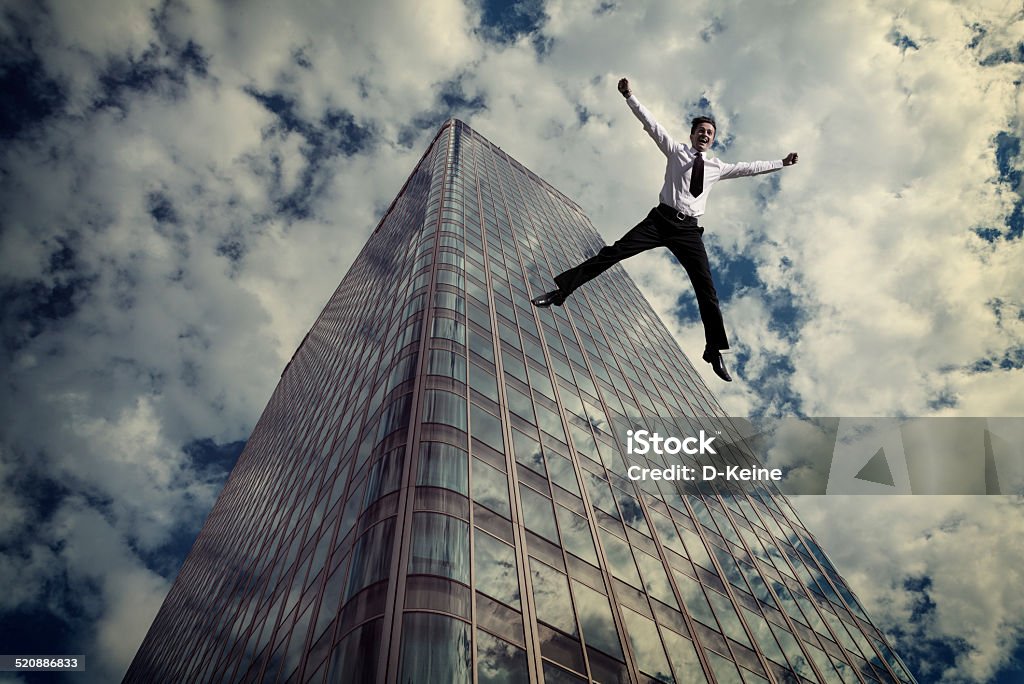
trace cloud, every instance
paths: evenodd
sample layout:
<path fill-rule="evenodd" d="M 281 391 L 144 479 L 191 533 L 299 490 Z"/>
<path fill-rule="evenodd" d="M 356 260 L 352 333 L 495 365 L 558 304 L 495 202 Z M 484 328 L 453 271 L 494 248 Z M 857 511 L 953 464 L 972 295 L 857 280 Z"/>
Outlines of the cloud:
<path fill-rule="evenodd" d="M 1024 602 L 1016 588 L 1020 586 L 1024 555 L 1017 540 L 1024 531 L 1020 499 L 1007 497 L 968 497 L 832 496 L 828 497 L 794 497 L 792 501 L 806 526 L 825 543 L 831 558 L 883 630 L 898 637 L 903 657 L 918 666 L 920 682 L 986 682 L 1010 664 L 1010 656 L 1022 638 L 1020 617 L 1024 612 Z M 956 654 L 952 663 L 938 656 L 947 648 Z M 871 544 L 858 543 L 868 537 Z"/>

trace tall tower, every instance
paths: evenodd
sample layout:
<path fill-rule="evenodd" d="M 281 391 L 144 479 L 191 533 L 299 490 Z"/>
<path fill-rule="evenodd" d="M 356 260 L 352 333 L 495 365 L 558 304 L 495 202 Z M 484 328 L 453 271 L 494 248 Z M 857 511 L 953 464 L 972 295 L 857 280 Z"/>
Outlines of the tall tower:
<path fill-rule="evenodd" d="M 282 378 L 125 677 L 128 682 L 664 682 L 914 682 L 911 676 L 781 494 L 760 484 L 741 494 L 695 494 L 666 481 L 630 481 L 626 469 L 640 458 L 623 454 L 611 426 L 632 417 L 677 422 L 688 416 L 722 416 L 722 410 L 624 270 L 617 266 L 576 293 L 562 308 L 534 310 L 529 301 L 557 273 L 600 248 L 600 238 L 578 206 L 459 120 L 445 123 L 282 374 Z"/>

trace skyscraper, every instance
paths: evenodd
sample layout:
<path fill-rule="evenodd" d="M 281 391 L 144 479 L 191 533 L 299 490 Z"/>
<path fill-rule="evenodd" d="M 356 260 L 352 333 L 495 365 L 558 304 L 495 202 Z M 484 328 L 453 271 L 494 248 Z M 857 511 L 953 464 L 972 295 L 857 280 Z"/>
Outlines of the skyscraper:
<path fill-rule="evenodd" d="M 529 297 L 548 288 L 550 278 L 603 244 L 578 206 L 460 121 L 445 123 L 282 374 L 282 378 L 125 677 L 128 682 L 637 682 L 913 682 L 909 673 L 783 497 L 760 483 L 741 493 L 694 494 L 666 481 L 630 481 L 626 468 L 649 461 L 624 454 L 613 427 L 635 418 L 680 427 L 687 417 L 722 416 L 722 410 L 624 270 L 617 266 L 579 292 L 562 308 L 533 310 Z"/>

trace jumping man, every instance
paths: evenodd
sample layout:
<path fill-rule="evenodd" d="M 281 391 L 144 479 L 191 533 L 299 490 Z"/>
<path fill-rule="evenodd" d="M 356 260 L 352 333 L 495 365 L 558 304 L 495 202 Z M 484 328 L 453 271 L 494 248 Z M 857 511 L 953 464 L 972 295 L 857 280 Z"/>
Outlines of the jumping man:
<path fill-rule="evenodd" d="M 798 162 L 798 154 L 790 153 L 783 160 L 727 163 L 705 155 L 715 140 L 716 128 L 714 120 L 708 117 L 693 118 L 689 145 L 675 142 L 632 93 L 628 79 L 618 81 L 618 89 L 646 130 L 667 158 L 664 184 L 660 194 L 660 203 L 638 224 L 612 245 L 604 247 L 593 257 L 555 277 L 556 289 L 531 300 L 536 307 L 560 306 L 571 293 L 618 262 L 661 245 L 671 250 L 686 271 L 693 286 L 705 332 L 706 346 L 702 357 L 724 381 L 732 381 L 720 353 L 729 346 L 702 236 L 705 229 L 697 224 L 704 212 L 709 191 L 718 180 L 769 173 Z"/>

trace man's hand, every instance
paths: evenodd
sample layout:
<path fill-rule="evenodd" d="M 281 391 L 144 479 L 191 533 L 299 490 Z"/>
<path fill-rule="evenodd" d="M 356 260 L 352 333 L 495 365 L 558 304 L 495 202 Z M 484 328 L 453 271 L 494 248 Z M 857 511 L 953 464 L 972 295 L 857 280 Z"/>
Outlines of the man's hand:
<path fill-rule="evenodd" d="M 629 82 L 627 78 L 623 78 L 618 81 L 617 87 L 620 93 L 626 98 L 631 97 L 631 91 Z"/>
<path fill-rule="evenodd" d="M 792 152 L 783 159 L 782 162 L 784 166 L 788 166 L 796 164 L 798 160 L 798 153 Z"/>

